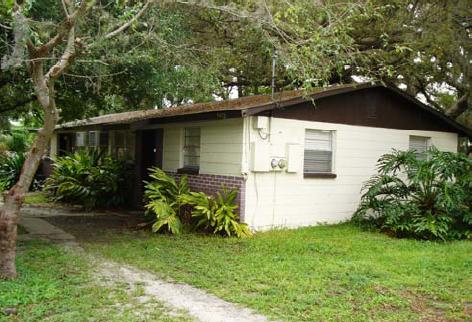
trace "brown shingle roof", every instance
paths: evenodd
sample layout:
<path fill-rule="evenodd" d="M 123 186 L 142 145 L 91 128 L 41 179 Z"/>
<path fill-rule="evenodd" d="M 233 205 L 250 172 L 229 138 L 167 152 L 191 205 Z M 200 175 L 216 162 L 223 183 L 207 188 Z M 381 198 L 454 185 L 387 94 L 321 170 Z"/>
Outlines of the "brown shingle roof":
<path fill-rule="evenodd" d="M 243 97 L 235 99 L 205 103 L 189 104 L 169 108 L 142 110 L 110 114 L 79 120 L 68 122 L 57 126 L 58 129 L 109 124 L 125 124 L 147 119 L 161 118 L 184 115 L 197 114 L 210 112 L 248 110 L 254 108 L 266 106 L 281 103 L 286 103 L 295 99 L 299 100 L 314 95 L 324 93 L 329 93 L 343 89 L 352 89 L 360 87 L 364 87 L 367 85 L 353 84 L 339 85 L 322 88 L 310 91 L 288 91 L 277 93 L 273 97 L 270 95 L 256 95 Z"/>
<path fill-rule="evenodd" d="M 384 85 L 365 83 L 363 84 L 351 84 L 337 85 L 306 91 L 288 91 L 277 93 L 273 97 L 270 95 L 260 95 L 248 96 L 240 98 L 206 103 L 188 104 L 176 107 L 157 109 L 142 110 L 111 114 L 104 115 L 65 123 L 57 126 L 56 129 L 67 129 L 100 125 L 127 124 L 143 120 L 172 117 L 176 116 L 198 114 L 211 112 L 228 111 L 241 111 L 241 116 L 256 114 L 262 111 L 280 107 L 285 107 L 297 104 L 310 99 L 318 99 L 343 93 L 346 93 L 366 88 L 381 87 L 385 87 Z M 444 114 L 421 102 L 398 88 L 386 87 L 387 89 L 409 100 L 415 104 L 420 108 L 425 110 L 439 118 L 453 127 L 460 133 L 472 139 L 472 130 L 458 123 Z"/>

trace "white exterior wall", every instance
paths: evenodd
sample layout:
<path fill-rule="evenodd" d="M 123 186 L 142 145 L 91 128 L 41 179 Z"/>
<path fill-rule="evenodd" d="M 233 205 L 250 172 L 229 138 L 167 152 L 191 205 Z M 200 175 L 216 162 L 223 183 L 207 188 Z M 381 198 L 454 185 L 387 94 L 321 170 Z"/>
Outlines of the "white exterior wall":
<path fill-rule="evenodd" d="M 254 122 L 254 118 L 245 118 L 244 145 L 243 169 L 251 167 L 251 149 L 268 141 L 270 157 L 286 157 L 286 143 L 298 143 L 300 147 L 299 157 L 288 161 L 296 163 L 297 173 L 289 173 L 285 171 L 256 172 L 248 171 L 246 186 L 246 201 L 245 222 L 255 229 L 261 230 L 279 226 L 294 227 L 324 223 L 334 223 L 349 219 L 358 206 L 362 184 L 376 173 L 376 162 L 381 155 L 390 152 L 392 148 L 403 150 L 408 149 L 410 135 L 431 137 L 430 143 L 443 151 L 457 151 L 457 134 L 441 132 L 387 129 L 275 118 L 270 119 L 267 140 L 262 140 L 266 135 L 255 130 L 250 123 Z M 338 176 L 333 179 L 303 178 L 303 150 L 305 129 L 335 130 L 333 143 L 334 161 L 334 173 Z"/>
<path fill-rule="evenodd" d="M 200 127 L 201 134 L 200 163 L 200 169 L 199 173 L 205 174 L 241 176 L 241 170 L 243 147 L 243 119 L 228 119 L 226 120 L 206 121 L 182 123 L 173 123 L 160 126 L 164 129 L 163 150 L 163 170 L 168 171 L 175 171 L 183 166 L 184 127 Z"/>

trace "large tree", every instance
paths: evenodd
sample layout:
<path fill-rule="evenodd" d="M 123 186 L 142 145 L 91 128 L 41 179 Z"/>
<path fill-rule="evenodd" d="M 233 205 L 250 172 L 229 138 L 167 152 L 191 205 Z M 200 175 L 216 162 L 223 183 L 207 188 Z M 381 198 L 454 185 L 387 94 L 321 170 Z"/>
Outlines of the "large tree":
<path fill-rule="evenodd" d="M 34 141 L 28 153 L 18 182 L 6 193 L 3 206 L 0 212 L 0 278 L 12 278 L 16 276 L 15 257 L 18 218 L 24 195 L 30 185 L 39 163 L 47 147 L 50 138 L 58 121 L 60 111 L 57 107 L 56 102 L 57 93 L 55 88 L 56 80 L 61 77 L 77 56 L 89 47 L 99 43 L 111 40 L 130 28 L 135 21 L 144 15 L 154 1 L 149 0 L 143 4 L 131 7 L 127 6 L 118 12 L 112 2 L 106 4 L 98 5 L 92 0 L 75 1 L 67 0 L 62 0 L 58 9 L 61 13 L 60 21 L 54 21 L 58 15 L 53 15 L 47 19 L 41 19 L 37 17 L 33 6 L 27 6 L 35 2 L 21 3 L 12 3 L 11 10 L 11 25 L 14 39 L 12 52 L 3 58 L 2 63 L 3 68 L 20 65 L 26 63 L 33 87 L 35 98 L 43 110 L 43 126 L 37 133 Z M 95 17 L 98 11 L 100 15 L 107 14 L 118 19 L 108 19 L 104 21 L 87 19 Z M 116 24 L 117 20 L 121 20 L 120 24 Z"/>
<path fill-rule="evenodd" d="M 141 20 L 135 21 L 127 32 L 113 38 L 87 45 L 86 50 L 81 50 L 80 55 L 56 81 L 56 104 L 62 108 L 61 121 L 68 121 L 73 119 L 126 110 L 160 107 L 164 104 L 178 104 L 189 100 L 198 101 L 211 99 L 218 81 L 207 64 L 206 54 L 193 39 L 184 14 L 169 5 L 156 3 Z M 8 117 L 26 116 L 30 111 L 41 111 L 25 64 L 21 64 L 10 70 L 4 68 L 0 76 L 0 116 Z M 42 22 L 57 23 L 61 20 L 61 12 L 57 10 L 57 2 L 50 0 L 36 0 L 28 17 Z M 94 10 L 85 17 L 89 23 L 87 30 L 81 29 L 81 37 L 88 39 L 94 36 L 111 21 L 119 20 L 119 12 L 110 17 L 110 10 L 106 11 L 105 19 L 102 10 Z M 10 19 L 1 28 L 0 57 L 11 54 L 11 46 L 14 37 Z M 100 21 L 101 25 L 97 27 L 96 21 Z"/>

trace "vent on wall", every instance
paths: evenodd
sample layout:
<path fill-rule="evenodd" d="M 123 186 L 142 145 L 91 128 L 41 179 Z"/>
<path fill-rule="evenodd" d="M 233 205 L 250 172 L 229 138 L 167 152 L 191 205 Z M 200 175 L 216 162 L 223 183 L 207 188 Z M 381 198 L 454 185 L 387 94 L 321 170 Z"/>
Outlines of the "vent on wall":
<path fill-rule="evenodd" d="M 373 103 L 366 105 L 367 113 L 367 118 L 373 119 L 377 118 L 377 105 Z"/>

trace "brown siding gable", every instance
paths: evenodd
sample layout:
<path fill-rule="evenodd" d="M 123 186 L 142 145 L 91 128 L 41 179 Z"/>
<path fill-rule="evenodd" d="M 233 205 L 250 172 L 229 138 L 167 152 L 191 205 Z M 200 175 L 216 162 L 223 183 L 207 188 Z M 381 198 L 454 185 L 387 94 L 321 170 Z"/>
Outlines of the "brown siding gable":
<path fill-rule="evenodd" d="M 264 115 L 282 118 L 362 126 L 408 130 L 420 130 L 458 133 L 463 136 L 472 137 L 472 131 L 443 115 L 438 111 L 434 111 L 414 98 L 406 96 L 401 91 L 378 85 L 359 88 L 321 97 L 313 97 L 313 102 L 306 99 L 302 102 L 296 102 L 292 105 L 281 106 L 251 114 L 256 115 Z"/>

